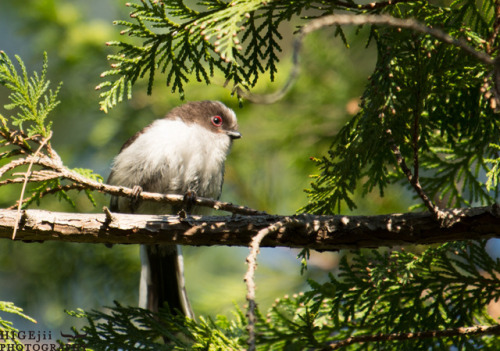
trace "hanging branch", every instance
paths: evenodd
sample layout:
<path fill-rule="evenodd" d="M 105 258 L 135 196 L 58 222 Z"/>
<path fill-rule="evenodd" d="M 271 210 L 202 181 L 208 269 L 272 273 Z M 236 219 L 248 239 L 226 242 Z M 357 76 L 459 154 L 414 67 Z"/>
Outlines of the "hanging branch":
<path fill-rule="evenodd" d="M 335 25 L 353 25 L 357 26 L 364 25 L 381 25 L 399 28 L 403 28 L 430 35 L 442 42 L 456 46 L 474 57 L 481 62 L 490 66 L 499 64 L 488 54 L 477 50 L 471 46 L 464 40 L 460 38 L 455 38 L 440 29 L 429 27 L 413 19 L 401 19 L 386 15 L 331 15 L 316 19 L 310 22 L 302 28 L 299 40 L 305 37 L 306 35 L 324 27 Z"/>
<path fill-rule="evenodd" d="M 299 62 L 300 52 L 304 38 L 309 34 L 325 27 L 336 25 L 352 25 L 356 26 L 369 25 L 380 25 L 408 29 L 425 34 L 430 35 L 443 42 L 457 47 L 476 58 L 479 61 L 489 66 L 493 66 L 494 81 L 498 81 L 500 74 L 500 59 L 494 59 L 490 54 L 493 49 L 487 53 L 478 51 L 464 40 L 460 38 L 455 38 L 440 29 L 429 27 L 413 19 L 401 19 L 386 15 L 356 15 L 345 14 L 341 15 L 332 15 L 321 17 L 311 21 L 300 30 L 299 35 L 294 43 L 292 57 L 292 68 L 285 83 L 282 88 L 275 92 L 270 94 L 253 94 L 238 87 L 235 88 L 237 93 L 242 97 L 254 103 L 263 104 L 270 104 L 282 99 L 291 88 L 297 79 L 300 71 Z M 371 9 L 378 8 L 404 1 L 387 1 L 389 2 L 374 3 L 363 5 L 353 5 L 350 7 L 361 9 Z M 495 23 L 495 33 L 500 31 L 500 23 L 498 18 Z M 496 105 L 500 105 L 500 95 L 496 93 Z M 495 40 L 497 33 L 492 36 L 491 43 Z M 348 7 L 346 3 L 340 3 L 341 6 Z"/>
<path fill-rule="evenodd" d="M 287 217 L 285 220 L 273 224 L 259 231 L 252 239 L 250 245 L 250 254 L 247 256 L 246 261 L 248 265 L 248 268 L 244 278 L 247 288 L 247 293 L 246 298 L 248 302 L 247 317 L 248 321 L 247 330 L 249 334 L 248 342 L 249 346 L 248 351 L 255 351 L 256 347 L 256 334 L 255 327 L 257 320 L 255 313 L 257 306 L 255 299 L 255 290 L 256 286 L 254 281 L 255 271 L 257 267 L 257 256 L 260 250 L 261 243 L 264 238 L 270 234 L 278 232 L 289 220 Z"/>

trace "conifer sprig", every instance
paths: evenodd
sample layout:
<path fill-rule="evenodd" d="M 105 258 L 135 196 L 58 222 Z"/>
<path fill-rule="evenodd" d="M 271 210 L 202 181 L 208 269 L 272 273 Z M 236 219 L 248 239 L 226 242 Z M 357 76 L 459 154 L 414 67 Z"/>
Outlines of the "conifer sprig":
<path fill-rule="evenodd" d="M 63 175 L 54 170 L 65 168 L 61 160 L 50 144 L 51 129 L 52 123 L 48 118 L 50 113 L 60 102 L 57 97 L 61 84 L 53 91 L 50 87 L 50 82 L 47 78 L 48 59 L 46 53 L 44 56 L 41 75 L 35 72 L 30 76 L 23 61 L 16 55 L 19 70 L 5 52 L 0 52 L 0 84 L 5 86 L 10 92 L 9 98 L 11 102 L 3 107 L 8 111 L 17 110 L 17 114 L 6 117 L 0 114 L 0 159 L 2 163 L 0 170 L 0 186 L 5 186 L 13 184 L 31 184 L 29 189 L 30 195 L 26 198 L 21 198 L 18 203 L 25 207 L 35 202 L 39 203 L 40 199 L 49 194 L 56 194 L 60 199 L 65 200 L 74 206 L 74 202 L 66 191 L 74 189 L 85 190 L 68 184 Z M 103 181 L 101 176 L 88 169 L 77 168 L 69 171 L 97 182 Z M 85 192 L 89 200 L 95 205 L 92 193 L 87 190 Z M 13 171 L 18 173 L 8 174 Z M 24 170 L 27 165 L 28 171 Z M 21 170 L 27 173 L 20 173 Z"/>
<path fill-rule="evenodd" d="M 20 317 L 28 321 L 33 323 L 37 323 L 37 321 L 23 312 L 23 309 L 17 306 L 13 302 L 0 301 L 0 312 L 2 312 L 2 317 L 0 317 L 0 332 L 2 336 L 2 345 L 7 346 L 7 348 L 18 349 L 23 349 L 23 340 L 20 340 L 19 335 L 19 330 L 14 327 L 12 322 L 3 318 L 6 317 L 6 313 Z"/>
<path fill-rule="evenodd" d="M 30 78 L 22 60 L 17 55 L 16 58 L 20 68 L 20 73 L 4 51 L 0 51 L 0 84 L 8 88 L 12 93 L 8 96 L 11 102 L 3 107 L 8 110 L 18 110 L 16 115 L 11 116 L 11 120 L 13 125 L 18 127 L 20 131 L 23 131 L 23 124 L 28 124 L 27 129 L 27 135 L 30 137 L 37 134 L 47 138 L 50 133 L 52 123 L 47 121 L 47 116 L 59 103 L 57 97 L 61 84 L 57 86 L 56 90 L 49 89 L 50 81 L 46 79 L 47 67 L 47 56 L 45 52 L 44 57 L 41 76 L 35 71 Z"/>
<path fill-rule="evenodd" d="M 141 44 L 135 45 L 120 41 L 109 42 L 108 45 L 119 47 L 119 52 L 115 55 L 111 55 L 107 58 L 116 62 L 111 65 L 112 69 L 103 73 L 102 77 L 119 76 L 115 81 L 107 81 L 99 85 L 96 89 L 105 89 L 101 94 L 101 107 L 105 112 L 126 96 L 130 98 L 132 85 L 140 78 L 148 76 L 148 93 L 151 93 L 156 71 L 165 75 L 165 83 L 184 98 L 184 86 L 191 78 L 209 84 L 217 69 L 233 81 L 233 84 L 245 88 L 251 86 L 249 79 L 263 70 L 259 66 L 259 71 L 248 69 L 246 64 L 252 60 L 262 60 L 262 55 L 267 59 L 269 68 L 273 75 L 274 62 L 277 58 L 273 51 L 280 48 L 275 44 L 271 46 L 271 52 L 263 55 L 260 51 L 252 51 L 253 57 L 246 57 L 240 53 L 243 43 L 248 37 L 241 38 L 241 34 L 249 23 L 255 28 L 255 18 L 252 14 L 260 8 L 265 7 L 261 1 L 246 1 L 226 3 L 221 1 L 205 1 L 199 4 L 204 7 L 204 11 L 194 11 L 183 0 L 164 2 L 142 1 L 138 3 L 127 3 L 132 9 L 131 16 L 133 22 L 116 20 L 115 24 L 127 27 L 120 33 L 139 38 Z M 258 26 L 258 31 L 267 32 L 266 24 Z M 270 38 L 262 38 L 256 45 L 263 46 L 263 41 Z M 280 34 L 271 31 L 271 38 Z"/>

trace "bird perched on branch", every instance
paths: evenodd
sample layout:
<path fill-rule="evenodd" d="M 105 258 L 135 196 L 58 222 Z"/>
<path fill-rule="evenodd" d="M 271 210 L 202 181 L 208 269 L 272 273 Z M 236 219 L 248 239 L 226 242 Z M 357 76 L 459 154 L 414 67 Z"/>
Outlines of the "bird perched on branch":
<path fill-rule="evenodd" d="M 236 116 L 233 111 L 219 101 L 201 101 L 187 103 L 173 109 L 162 119 L 158 119 L 129 139 L 122 147 L 119 154 L 114 159 L 108 183 L 134 188 L 138 194 L 142 191 L 187 195 L 191 199 L 196 196 L 218 199 L 221 193 L 224 175 L 224 164 L 234 139 L 240 138 Z M 183 270 L 183 259 L 180 247 L 175 245 L 156 245 L 141 245 L 141 273 L 139 306 L 156 312 L 166 302 L 172 312 L 181 312 L 192 319 L 193 315 L 186 292 Z M 127 213 L 158 214 L 178 214 L 184 208 L 177 206 L 141 201 L 136 198 L 112 197 L 110 207 L 111 211 Z M 196 206 L 192 208 L 191 214 L 202 214 L 207 211 Z"/>

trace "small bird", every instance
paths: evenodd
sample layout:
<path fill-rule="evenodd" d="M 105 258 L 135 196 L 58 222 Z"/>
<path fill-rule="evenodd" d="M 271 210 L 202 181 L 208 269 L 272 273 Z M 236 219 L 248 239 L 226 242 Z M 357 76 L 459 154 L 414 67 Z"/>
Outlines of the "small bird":
<path fill-rule="evenodd" d="M 224 164 L 231 147 L 233 140 L 241 137 L 235 113 L 221 102 L 215 101 L 199 101 L 187 103 L 173 109 L 162 119 L 158 119 L 137 133 L 124 144 L 113 162 L 108 183 L 132 188 L 138 193 L 142 191 L 197 196 L 218 199 L 221 194 L 224 176 Z M 156 312 L 166 303 L 172 312 L 180 312 L 189 317 L 194 317 L 186 292 L 183 270 L 183 257 L 179 245 L 141 245 L 141 270 L 139 306 Z M 137 198 L 111 197 L 110 210 L 116 212 L 150 214 L 179 214 L 183 206 L 138 201 Z M 190 214 L 206 214 L 207 209 L 194 206 Z"/>

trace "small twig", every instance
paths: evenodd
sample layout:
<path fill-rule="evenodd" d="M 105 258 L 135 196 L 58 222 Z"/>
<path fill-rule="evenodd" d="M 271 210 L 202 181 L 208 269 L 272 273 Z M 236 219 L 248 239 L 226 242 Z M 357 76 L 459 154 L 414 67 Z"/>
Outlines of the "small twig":
<path fill-rule="evenodd" d="M 21 192 L 17 210 L 17 216 L 16 223 L 14 227 L 12 236 L 12 240 L 14 240 L 19 226 L 19 222 L 21 218 L 21 211 L 25 190 L 29 179 L 31 175 L 31 170 L 37 156 L 41 149 L 45 146 L 52 136 L 52 131 L 47 138 L 43 138 L 39 146 L 33 155 L 31 161 L 28 166 L 28 168 L 25 174 L 25 177 Z"/>
<path fill-rule="evenodd" d="M 0 168 L 0 178 L 7 172 L 18 167 L 29 164 L 31 161 L 31 157 L 29 154 L 26 158 L 16 159 L 1 167 Z"/>
<path fill-rule="evenodd" d="M 487 49 L 486 51 L 490 54 L 494 54 L 499 49 L 495 44 L 495 43 L 497 39 L 500 34 L 500 0 L 495 0 L 495 19 L 491 33 L 491 34 L 487 41 Z"/>
<path fill-rule="evenodd" d="M 398 164 L 412 186 L 424 203 L 427 208 L 439 218 L 439 209 L 431 200 L 427 194 L 426 194 L 421 185 L 418 178 L 413 176 L 412 172 L 407 165 L 401 153 L 400 149 L 392 139 L 392 132 L 389 130 L 386 131 L 391 140 L 391 149 L 396 158 Z"/>
<path fill-rule="evenodd" d="M 33 137 L 29 138 L 20 131 L 18 130 L 11 130 L 4 126 L 0 131 L 0 136 L 7 141 L 7 145 L 14 145 L 18 146 L 21 153 L 31 153 L 32 151 L 27 141 L 32 139 Z"/>
<path fill-rule="evenodd" d="M 0 168 L 0 177 L 7 172 L 24 165 L 28 165 L 32 164 L 41 166 L 51 171 L 51 179 L 55 178 L 56 173 L 61 180 L 66 179 L 74 184 L 57 187 L 52 189 L 47 189 L 41 193 L 41 196 L 57 192 L 59 190 L 91 190 L 109 194 L 115 196 L 121 196 L 130 197 L 133 193 L 133 189 L 120 186 L 107 185 L 98 181 L 87 178 L 82 175 L 67 168 L 63 165 L 60 158 L 53 149 L 47 149 L 52 156 L 42 156 L 36 157 L 32 155 L 19 159 L 14 160 Z M 231 203 L 201 197 L 197 197 L 196 204 L 198 206 L 208 207 L 237 214 L 248 215 L 262 215 L 267 213 L 243 206 L 239 206 Z M 183 195 L 173 194 L 165 194 L 146 192 L 142 192 L 139 196 L 142 200 L 175 204 L 182 203 L 183 199 Z M 10 183 L 14 183 L 17 181 L 4 181 L 3 185 Z M 30 201 L 30 197 L 23 202 Z M 49 171 L 45 170 L 48 174 Z"/>
<path fill-rule="evenodd" d="M 13 150 L 0 153 L 0 159 L 6 158 L 4 159 L 10 158 L 19 155 L 27 154 L 26 153 L 24 150 L 20 149 L 17 149 Z M 9 144 L 7 143 L 2 146 L 6 146 Z"/>
<path fill-rule="evenodd" d="M 371 10 L 383 8 L 400 3 L 404 3 L 414 1 L 412 0 L 391 0 L 380 2 L 373 2 L 366 4 L 358 4 L 341 1 L 338 1 L 334 0 L 334 4 L 344 8 L 362 10 Z"/>
<path fill-rule="evenodd" d="M 83 190 L 88 189 L 88 187 L 82 184 L 72 183 L 73 184 L 61 185 L 52 188 L 48 188 L 38 193 L 27 198 L 23 199 L 23 204 L 31 202 L 36 197 L 40 199 L 48 195 L 57 193 L 61 191 L 78 190 Z M 17 202 L 15 205 L 6 208 L 9 209 L 13 209 L 17 208 L 18 204 Z M 0 186 L 2 185 L 0 182 Z"/>
<path fill-rule="evenodd" d="M 249 346 L 248 351 L 254 351 L 256 348 L 256 342 L 255 331 L 256 317 L 255 312 L 257 305 L 255 299 L 255 290 L 256 286 L 254 281 L 255 271 L 257 267 L 257 256 L 260 250 L 260 245 L 262 241 L 268 234 L 276 232 L 285 225 L 286 221 L 280 221 L 269 226 L 259 231 L 258 234 L 253 237 L 250 246 L 250 253 L 246 259 L 248 266 L 244 279 L 247 289 L 247 293 L 246 298 L 248 302 L 247 316 L 248 320 L 248 324 L 247 328 L 249 335 L 248 342 Z"/>
<path fill-rule="evenodd" d="M 334 350 L 354 344 L 369 342 L 392 341 L 400 341 L 427 338 L 437 338 L 459 336 L 486 335 L 500 335 L 500 325 L 495 325 L 493 326 L 484 326 L 462 327 L 451 329 L 432 331 L 427 331 L 403 333 L 384 334 L 355 336 L 339 341 L 329 343 L 323 350 Z"/>
<path fill-rule="evenodd" d="M 106 222 L 105 222 L 108 226 L 113 220 L 113 215 L 107 206 L 105 206 L 103 207 L 103 211 L 105 214 Z"/>
<path fill-rule="evenodd" d="M 413 125 L 412 136 L 413 158 L 413 177 L 415 182 L 419 183 L 419 136 L 420 138 L 419 129 L 419 125 L 421 112 L 422 108 L 421 104 L 421 88 L 422 84 L 419 80 L 417 83 L 416 95 L 415 99 L 416 105 L 413 110 Z M 420 67 L 418 64 L 417 68 L 418 72 L 417 75 L 420 79 L 421 76 Z"/>
<path fill-rule="evenodd" d="M 32 171 L 29 180 L 32 182 L 38 182 L 50 180 L 59 178 L 59 174 L 60 173 L 49 170 L 40 170 L 36 171 Z M 23 181 L 25 177 L 25 175 L 24 171 L 20 173 L 14 173 L 11 175 L 15 176 L 19 176 L 19 175 L 23 176 Z M 15 177 L 14 179 L 11 180 L 15 180 Z"/>
<path fill-rule="evenodd" d="M 415 115 L 414 123 L 413 138 L 413 170 L 414 168 L 413 175 L 415 180 L 419 185 L 419 145 L 418 147 L 419 136 L 418 131 L 419 133 L 419 126 L 418 122 L 420 113 L 419 115 L 419 113 Z"/>

